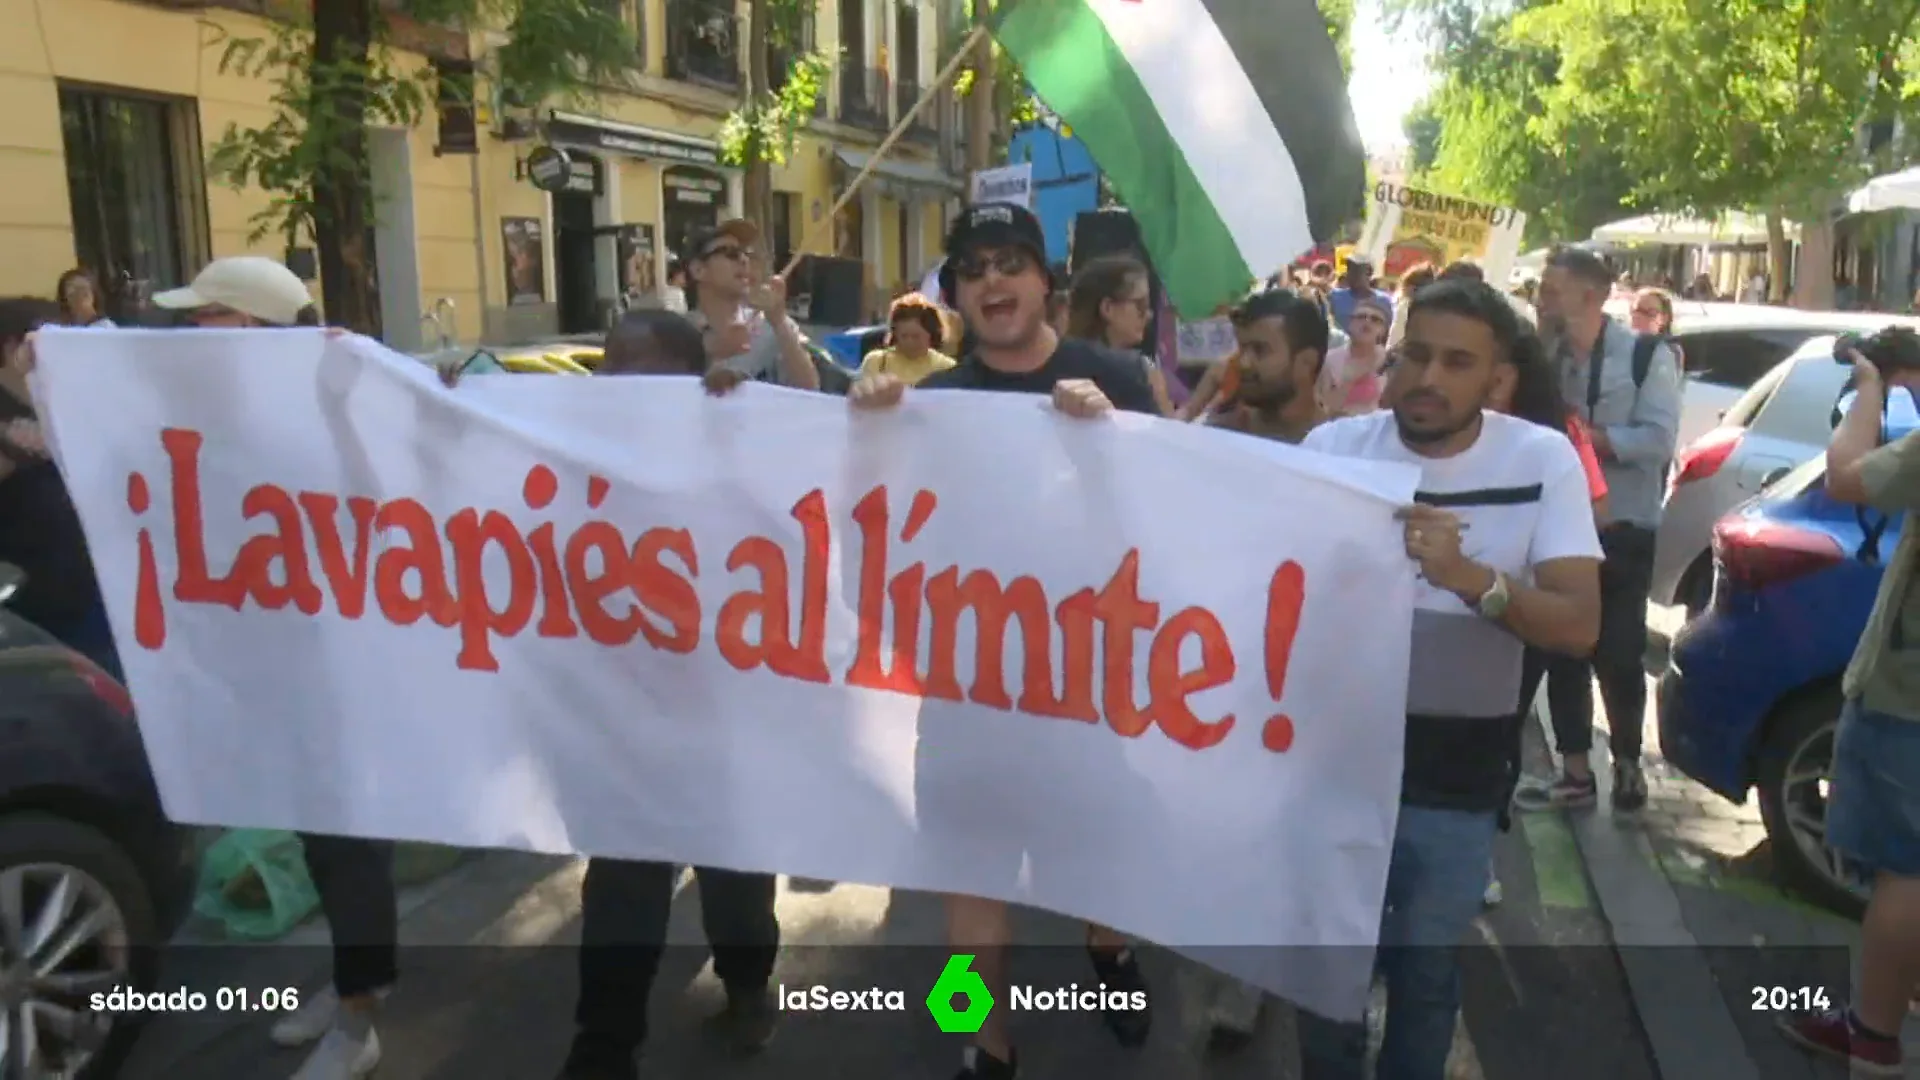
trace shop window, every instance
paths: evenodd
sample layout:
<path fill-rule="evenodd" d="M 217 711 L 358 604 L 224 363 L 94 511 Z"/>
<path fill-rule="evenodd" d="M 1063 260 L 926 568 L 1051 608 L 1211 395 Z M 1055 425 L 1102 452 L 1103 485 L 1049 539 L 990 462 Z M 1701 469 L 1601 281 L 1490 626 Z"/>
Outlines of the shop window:
<path fill-rule="evenodd" d="M 197 117 L 192 101 L 65 85 L 58 94 L 77 261 L 100 280 L 107 314 L 127 324 L 156 321 L 151 295 L 184 284 L 207 258 L 208 243 Z"/>

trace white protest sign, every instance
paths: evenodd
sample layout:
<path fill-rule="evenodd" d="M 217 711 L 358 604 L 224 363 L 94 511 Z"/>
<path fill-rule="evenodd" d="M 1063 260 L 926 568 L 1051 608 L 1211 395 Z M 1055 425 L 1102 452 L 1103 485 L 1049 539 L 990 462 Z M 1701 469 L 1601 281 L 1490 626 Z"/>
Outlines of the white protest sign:
<path fill-rule="evenodd" d="M 1387 179 L 1374 185 L 1359 246 L 1370 258 L 1378 275 L 1392 281 L 1421 262 L 1440 267 L 1461 259 L 1473 260 L 1485 271 L 1487 281 L 1503 288 L 1519 251 L 1527 216 L 1517 209 L 1414 188 Z"/>
<path fill-rule="evenodd" d="M 972 172 L 969 203 L 973 205 L 984 203 L 1012 203 L 1031 209 L 1033 204 L 1032 165 L 1030 161 Z"/>
<path fill-rule="evenodd" d="M 1039 397 L 921 391 L 889 413 L 854 413 L 843 399 L 754 384 L 716 400 L 691 379 L 495 376 L 445 390 L 425 367 L 364 340 L 307 331 L 46 331 L 34 382 L 88 536 L 165 806 L 178 821 L 695 863 L 1007 898 L 1098 921 L 1171 947 L 1324 946 L 1206 951 L 1207 961 L 1335 1017 L 1357 1017 L 1364 1002 L 1398 803 L 1414 578 L 1391 510 L 1411 497 L 1416 473 L 1147 417 L 1067 420 Z"/>
<path fill-rule="evenodd" d="M 1227 359 L 1237 350 L 1238 346 L 1231 319 L 1224 316 L 1217 316 L 1209 319 L 1179 322 L 1177 326 L 1177 355 L 1181 364 L 1208 364 Z"/>

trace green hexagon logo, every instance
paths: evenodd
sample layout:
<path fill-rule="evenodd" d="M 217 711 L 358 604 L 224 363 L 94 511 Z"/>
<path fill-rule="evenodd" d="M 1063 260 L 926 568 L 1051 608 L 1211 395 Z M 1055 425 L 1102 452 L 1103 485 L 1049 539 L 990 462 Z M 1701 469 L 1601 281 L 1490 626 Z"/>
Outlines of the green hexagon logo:
<path fill-rule="evenodd" d="M 926 1004 L 936 1024 L 943 1033 L 977 1034 L 994 1007 L 995 1001 L 981 976 L 971 969 L 974 954 L 953 954 L 927 996 Z M 966 1004 L 964 1009 L 954 1008 L 955 997 L 964 997 Z"/>

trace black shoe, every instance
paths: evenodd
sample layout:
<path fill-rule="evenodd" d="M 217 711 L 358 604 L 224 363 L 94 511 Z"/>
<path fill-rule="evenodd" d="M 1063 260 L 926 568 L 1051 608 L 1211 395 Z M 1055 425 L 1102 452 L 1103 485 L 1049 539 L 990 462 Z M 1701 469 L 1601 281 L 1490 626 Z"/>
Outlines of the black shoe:
<path fill-rule="evenodd" d="M 1095 972 L 1102 983 L 1102 1018 L 1122 1047 L 1138 1048 L 1147 1042 L 1151 1024 L 1151 1008 L 1130 1009 L 1106 1007 L 1110 996 L 1116 994 L 1147 1003 L 1147 983 L 1132 946 L 1124 946 L 1116 950 L 1099 948 L 1089 945 L 1087 950 Z"/>
<path fill-rule="evenodd" d="M 707 1020 L 706 1026 L 710 1034 L 720 1040 L 733 1053 L 739 1056 L 751 1056 L 760 1052 L 771 1040 L 777 1028 L 779 1016 L 770 992 L 765 988 L 748 992 L 728 992 L 727 1005 Z"/>
<path fill-rule="evenodd" d="M 1003 1061 L 977 1046 L 969 1046 L 963 1052 L 963 1067 L 952 1080 L 1016 1080 L 1019 1074 L 1017 1056 L 1010 1049 L 1009 1060 Z"/>
<path fill-rule="evenodd" d="M 622 1050 L 588 1038 L 576 1036 L 565 1063 L 555 1080 L 638 1080 L 639 1075 L 633 1049 Z"/>
<path fill-rule="evenodd" d="M 1644 808 L 1648 799 L 1648 789 L 1643 769 L 1638 761 L 1616 763 L 1614 771 L 1614 780 L 1611 795 L 1613 810 L 1623 812 L 1635 812 Z"/>

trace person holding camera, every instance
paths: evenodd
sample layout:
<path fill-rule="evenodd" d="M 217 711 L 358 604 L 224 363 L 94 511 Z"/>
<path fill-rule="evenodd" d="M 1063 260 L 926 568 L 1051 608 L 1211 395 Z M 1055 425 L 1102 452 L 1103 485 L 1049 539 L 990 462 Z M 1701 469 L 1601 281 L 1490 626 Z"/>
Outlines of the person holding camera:
<path fill-rule="evenodd" d="M 1920 594 L 1914 568 L 1920 560 L 1920 527 L 1909 526 L 1885 567 L 1875 604 L 1843 679 L 1844 700 L 1834 747 L 1825 827 L 1828 844 L 1871 877 L 1871 896 L 1862 925 L 1856 997 L 1852 1006 L 1782 1019 L 1784 1034 L 1807 1049 L 1849 1061 L 1852 1076 L 1905 1076 L 1900 1034 L 1908 1003 L 1920 981 L 1920 622 Z M 1920 389 L 1920 338 L 1906 328 L 1890 328 L 1863 342 L 1842 341 L 1837 351 L 1854 367 L 1854 398 L 1827 451 L 1826 489 L 1834 498 L 1892 515 L 1920 510 L 1920 432 L 1882 446 L 1883 420 L 1890 388 Z"/>

